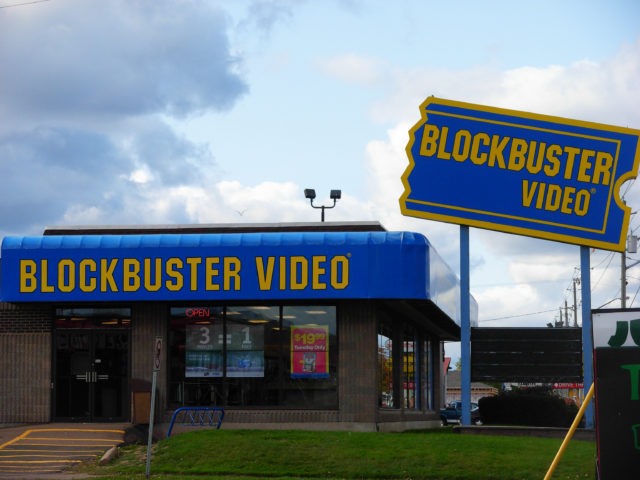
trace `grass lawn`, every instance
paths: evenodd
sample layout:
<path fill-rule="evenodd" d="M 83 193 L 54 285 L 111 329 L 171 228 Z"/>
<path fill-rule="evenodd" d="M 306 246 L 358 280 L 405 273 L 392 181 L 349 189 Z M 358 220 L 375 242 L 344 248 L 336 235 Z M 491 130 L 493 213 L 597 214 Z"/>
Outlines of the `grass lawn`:
<path fill-rule="evenodd" d="M 557 439 L 456 434 L 449 428 L 409 433 L 365 433 L 335 432 L 200 430 L 175 436 L 161 441 L 154 445 L 151 464 L 151 476 L 158 479 L 217 478 L 275 478 L 400 479 L 476 480 L 542 480 L 562 441 Z M 593 479 L 596 450 L 595 443 L 572 440 L 552 478 L 557 479 Z M 135 445 L 123 449 L 119 458 L 111 464 L 103 467 L 91 464 L 81 466 L 82 471 L 105 478 L 144 478 L 146 451 L 146 445 Z"/>

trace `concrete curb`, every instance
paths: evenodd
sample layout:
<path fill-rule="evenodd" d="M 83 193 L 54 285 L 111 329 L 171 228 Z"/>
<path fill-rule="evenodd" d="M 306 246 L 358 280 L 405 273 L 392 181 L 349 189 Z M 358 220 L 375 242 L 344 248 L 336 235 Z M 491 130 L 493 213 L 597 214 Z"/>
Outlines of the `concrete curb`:
<path fill-rule="evenodd" d="M 569 429 L 556 427 L 530 427 L 508 426 L 493 426 L 483 425 L 481 426 L 457 426 L 453 428 L 454 432 L 465 434 L 502 435 L 503 436 L 531 436 L 547 438 L 564 438 Z M 586 441 L 596 441 L 596 431 L 592 429 L 577 428 L 572 439 Z"/>
<path fill-rule="evenodd" d="M 107 450 L 99 461 L 98 464 L 101 466 L 106 465 L 119 456 L 119 450 L 118 446 L 114 446 Z"/>

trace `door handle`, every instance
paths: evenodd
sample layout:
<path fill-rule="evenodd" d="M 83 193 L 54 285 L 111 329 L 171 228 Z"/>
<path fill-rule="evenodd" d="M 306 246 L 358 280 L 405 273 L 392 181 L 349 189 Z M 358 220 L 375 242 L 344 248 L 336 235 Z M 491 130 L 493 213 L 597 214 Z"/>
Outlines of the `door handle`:
<path fill-rule="evenodd" d="M 109 375 L 107 374 L 98 374 L 97 376 L 97 380 L 107 380 L 109 379 Z"/>
<path fill-rule="evenodd" d="M 88 376 L 89 372 L 84 372 L 86 373 L 82 375 L 80 374 L 76 374 L 75 376 L 76 380 L 82 380 L 86 382 L 90 382 L 89 378 Z"/>

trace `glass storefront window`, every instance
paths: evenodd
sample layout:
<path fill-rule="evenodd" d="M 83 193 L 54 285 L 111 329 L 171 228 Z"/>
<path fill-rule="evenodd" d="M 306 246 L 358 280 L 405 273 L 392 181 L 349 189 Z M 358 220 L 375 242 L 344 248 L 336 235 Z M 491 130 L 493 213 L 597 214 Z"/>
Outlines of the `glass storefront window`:
<path fill-rule="evenodd" d="M 403 342 L 403 407 L 409 409 L 414 409 L 419 407 L 418 400 L 418 384 L 419 378 L 417 368 L 419 364 L 416 360 L 417 355 L 416 346 L 417 343 L 413 334 L 405 334 Z"/>
<path fill-rule="evenodd" d="M 287 406 L 304 405 L 314 405 L 318 408 L 337 408 L 337 353 L 336 310 L 334 306 L 283 306 L 282 334 L 283 346 L 286 354 L 283 399 L 283 404 Z"/>
<path fill-rule="evenodd" d="M 226 355 L 225 370 L 228 388 L 227 405 L 234 406 L 274 405 L 278 403 L 279 323 L 279 307 L 271 306 L 231 306 L 226 308 Z"/>
<path fill-rule="evenodd" d="M 170 309 L 170 401 L 174 406 L 187 405 L 210 405 L 243 407 L 262 406 L 298 408 L 337 408 L 337 343 L 335 306 L 275 306 L 232 305 L 224 307 L 175 307 Z"/>
<path fill-rule="evenodd" d="M 423 342 L 423 350 L 422 361 L 424 372 L 424 377 L 425 379 L 423 387 L 423 394 L 424 408 L 428 410 L 433 410 L 433 370 L 431 341 L 428 339 Z"/>
<path fill-rule="evenodd" d="M 378 406 L 385 408 L 394 408 L 393 382 L 393 343 L 391 329 L 384 325 L 381 325 L 377 337 L 377 357 L 378 379 Z"/>
<path fill-rule="evenodd" d="M 180 405 L 214 405 L 219 404 L 223 397 L 223 365 L 222 361 L 224 316 L 222 307 L 201 306 L 179 307 L 170 309 L 169 348 L 169 379 L 170 399 Z"/>

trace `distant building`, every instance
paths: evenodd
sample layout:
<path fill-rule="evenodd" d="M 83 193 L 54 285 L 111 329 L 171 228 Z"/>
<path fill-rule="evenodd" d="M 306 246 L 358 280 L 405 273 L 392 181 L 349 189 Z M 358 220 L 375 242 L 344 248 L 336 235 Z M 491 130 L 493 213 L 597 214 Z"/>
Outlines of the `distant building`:
<path fill-rule="evenodd" d="M 445 404 L 461 399 L 461 372 L 459 370 L 445 372 L 446 393 L 445 394 Z M 498 389 L 484 383 L 478 382 L 471 382 L 471 402 L 478 402 L 479 399 L 484 397 L 497 395 Z"/>

